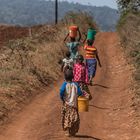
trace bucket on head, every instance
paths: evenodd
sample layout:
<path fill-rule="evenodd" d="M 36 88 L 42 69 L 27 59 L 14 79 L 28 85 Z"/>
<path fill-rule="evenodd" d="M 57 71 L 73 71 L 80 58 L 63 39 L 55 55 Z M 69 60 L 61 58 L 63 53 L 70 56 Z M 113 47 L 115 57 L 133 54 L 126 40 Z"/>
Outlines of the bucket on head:
<path fill-rule="evenodd" d="M 70 26 L 69 29 L 69 36 L 75 38 L 77 35 L 78 27 L 76 26 Z"/>
<path fill-rule="evenodd" d="M 89 100 L 87 98 L 83 97 L 78 97 L 78 111 L 81 112 L 88 112 L 89 106 Z"/>
<path fill-rule="evenodd" d="M 94 40 L 95 38 L 95 36 L 97 32 L 95 29 L 90 29 L 92 28 L 88 29 L 87 40 Z"/>

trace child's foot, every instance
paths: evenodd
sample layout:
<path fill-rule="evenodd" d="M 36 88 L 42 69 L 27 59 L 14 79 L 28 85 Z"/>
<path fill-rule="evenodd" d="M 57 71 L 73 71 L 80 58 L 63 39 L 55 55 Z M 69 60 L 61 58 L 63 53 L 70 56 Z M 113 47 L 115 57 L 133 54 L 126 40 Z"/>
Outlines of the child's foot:
<path fill-rule="evenodd" d="M 70 136 L 74 137 L 77 135 L 75 134 L 73 134 Z"/>
<path fill-rule="evenodd" d="M 66 131 L 65 132 L 65 136 L 70 137 L 71 136 L 69 132 L 69 130 L 68 130 Z"/>
<path fill-rule="evenodd" d="M 90 95 L 89 97 L 89 101 L 92 100 L 92 96 Z"/>
<path fill-rule="evenodd" d="M 93 87 L 93 83 L 91 79 L 89 83 L 91 87 L 92 85 Z"/>
<path fill-rule="evenodd" d="M 76 133 L 72 132 L 71 134 L 70 132 L 70 137 L 75 137 L 76 135 Z"/>

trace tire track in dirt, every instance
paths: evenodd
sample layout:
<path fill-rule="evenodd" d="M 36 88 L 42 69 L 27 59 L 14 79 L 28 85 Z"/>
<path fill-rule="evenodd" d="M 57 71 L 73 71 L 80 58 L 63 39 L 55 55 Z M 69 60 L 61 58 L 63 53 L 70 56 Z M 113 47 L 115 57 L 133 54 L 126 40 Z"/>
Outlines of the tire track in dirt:
<path fill-rule="evenodd" d="M 31 104 L 24 108 L 24 110 L 18 114 L 11 124 L 5 125 L 2 132 L 0 136 L 0 140 L 64 140 L 75 139 L 80 140 L 84 139 L 100 140 L 139 140 L 140 138 L 138 129 L 133 127 L 133 118 L 134 112 L 131 107 L 133 94 L 130 89 L 131 85 L 132 77 L 132 72 L 131 67 L 127 64 L 121 49 L 120 46 L 118 37 L 116 33 L 109 32 L 107 33 L 102 33 L 98 34 L 96 41 L 96 46 L 98 49 L 101 60 L 103 67 L 98 69 L 96 77 L 94 82 L 94 86 L 90 87 L 93 96 L 93 100 L 90 103 L 89 113 L 80 113 L 81 123 L 79 132 L 76 138 L 69 138 L 65 137 L 61 127 L 61 116 L 60 112 L 61 106 L 61 102 L 59 98 L 59 88 L 62 82 L 62 79 L 56 86 L 52 86 L 48 89 L 44 89 L 44 93 L 36 97 L 36 98 Z"/>

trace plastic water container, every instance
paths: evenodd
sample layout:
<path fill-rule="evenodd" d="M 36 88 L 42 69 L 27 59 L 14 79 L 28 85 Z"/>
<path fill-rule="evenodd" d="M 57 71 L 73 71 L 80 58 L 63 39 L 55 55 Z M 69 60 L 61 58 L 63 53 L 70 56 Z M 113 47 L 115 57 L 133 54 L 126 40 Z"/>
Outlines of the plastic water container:
<path fill-rule="evenodd" d="M 84 97 L 78 97 L 78 111 L 81 112 L 88 112 L 89 108 L 89 100 Z"/>
<path fill-rule="evenodd" d="M 69 36 L 75 38 L 77 36 L 77 32 L 78 28 L 77 26 L 70 26 L 69 29 Z"/>
<path fill-rule="evenodd" d="M 97 32 L 95 29 L 88 29 L 87 40 L 90 40 L 88 39 L 93 40 L 95 39 L 95 36 Z"/>

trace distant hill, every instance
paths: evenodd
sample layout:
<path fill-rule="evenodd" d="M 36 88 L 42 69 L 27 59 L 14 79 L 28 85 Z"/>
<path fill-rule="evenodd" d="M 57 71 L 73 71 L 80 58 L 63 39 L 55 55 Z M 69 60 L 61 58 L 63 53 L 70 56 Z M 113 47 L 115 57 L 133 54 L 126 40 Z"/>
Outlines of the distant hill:
<path fill-rule="evenodd" d="M 40 24 L 53 23 L 54 21 L 54 17 L 55 13 L 54 8 L 54 1 L 36 0 L 12 0 L 14 1 L 8 0 L 0 0 L 0 23 L 5 24 L 10 24 L 24 26 L 30 26 Z M 85 11 L 89 13 L 89 14 L 93 16 L 96 22 L 102 30 L 107 31 L 114 30 L 119 17 L 117 10 L 109 8 L 110 7 L 102 7 L 88 6 L 82 5 L 77 3 L 77 4 L 65 2 L 59 2 L 59 19 L 63 18 L 64 15 L 69 11 Z"/>

